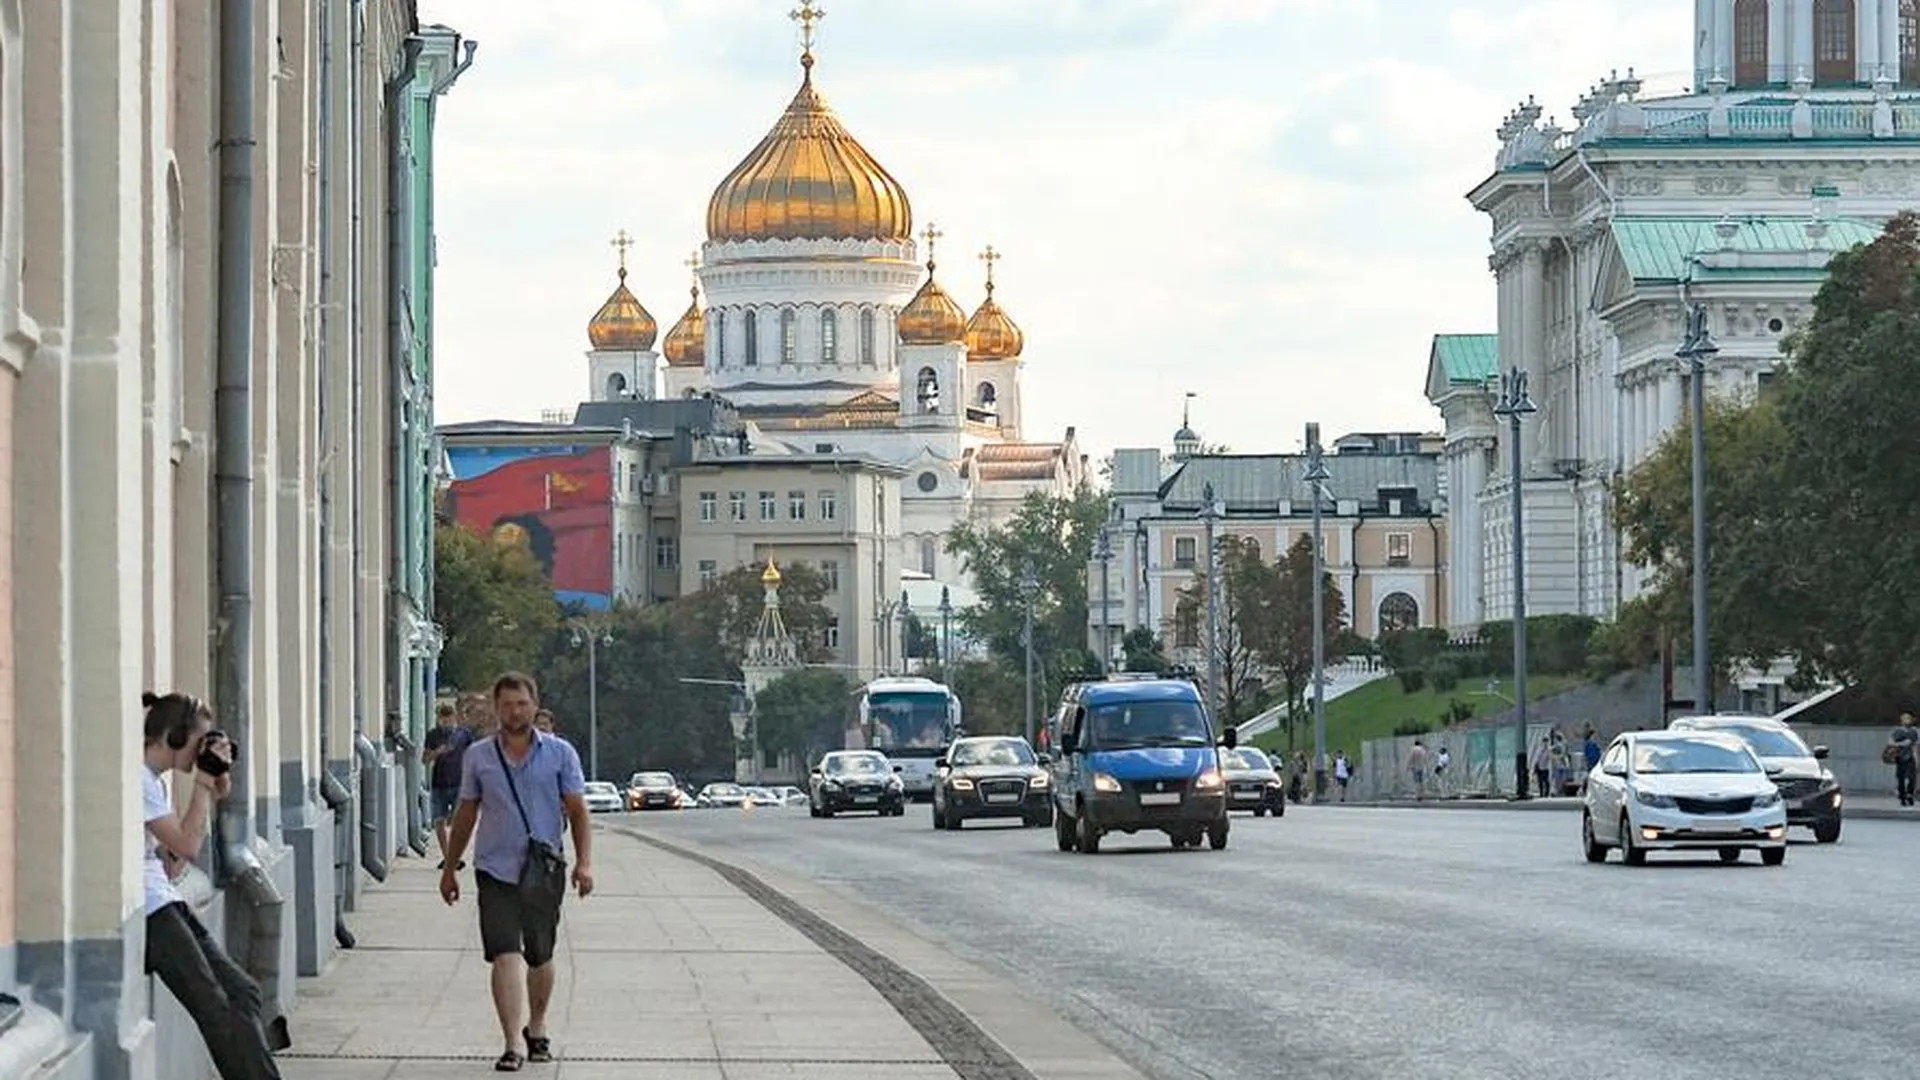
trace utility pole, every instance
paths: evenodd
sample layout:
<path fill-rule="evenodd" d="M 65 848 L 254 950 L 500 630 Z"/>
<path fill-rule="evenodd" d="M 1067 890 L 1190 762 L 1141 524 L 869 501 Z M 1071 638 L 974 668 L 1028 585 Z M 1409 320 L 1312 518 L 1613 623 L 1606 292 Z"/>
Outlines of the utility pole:
<path fill-rule="evenodd" d="M 1693 657 L 1695 684 L 1693 712 L 1706 716 L 1713 711 L 1710 648 L 1708 638 L 1708 527 L 1706 501 L 1705 375 L 1707 362 L 1717 356 L 1719 349 L 1708 331 L 1706 306 L 1697 303 L 1690 306 L 1687 336 L 1676 355 L 1689 362 L 1691 425 L 1692 610 Z"/>
<path fill-rule="evenodd" d="M 1527 648 L 1523 512 L 1523 457 L 1521 443 L 1522 419 L 1538 410 L 1528 394 L 1526 371 L 1516 367 L 1502 377 L 1502 391 L 1493 413 L 1509 421 L 1512 554 L 1512 615 L 1515 716 L 1517 738 L 1515 757 L 1515 799 L 1528 799 Z"/>
<path fill-rule="evenodd" d="M 613 641 L 611 634 L 603 629 L 596 629 L 592 622 L 583 619 L 572 623 L 571 643 L 576 649 L 584 645 L 587 650 L 589 665 L 589 725 L 587 770 L 589 779 L 599 779 L 597 750 L 597 646 L 601 644 L 611 645 Z"/>
<path fill-rule="evenodd" d="M 1100 672 L 1105 675 L 1111 672 L 1111 620 L 1109 602 L 1109 585 L 1112 550 L 1108 527 L 1103 525 L 1097 534 L 1095 556 L 1101 567 L 1099 636 L 1100 652 Z"/>
<path fill-rule="evenodd" d="M 1216 546 L 1216 525 L 1220 513 L 1213 484 L 1210 480 L 1204 486 L 1202 515 L 1205 526 L 1206 570 L 1206 614 L 1207 688 L 1209 707 L 1222 712 L 1218 610 L 1219 579 Z"/>
<path fill-rule="evenodd" d="M 1325 562 L 1322 523 L 1323 506 L 1330 474 L 1324 463 L 1318 423 L 1309 423 L 1306 428 L 1308 466 L 1304 477 L 1312 498 L 1312 620 L 1313 715 L 1314 723 L 1314 794 L 1316 801 L 1325 796 L 1326 769 L 1325 690 L 1325 603 L 1324 590 Z"/>
<path fill-rule="evenodd" d="M 953 662 L 951 646 L 951 620 L 953 613 L 949 586 L 942 584 L 939 610 L 941 619 L 941 633 L 939 653 L 943 679 L 951 680 L 951 669 Z"/>

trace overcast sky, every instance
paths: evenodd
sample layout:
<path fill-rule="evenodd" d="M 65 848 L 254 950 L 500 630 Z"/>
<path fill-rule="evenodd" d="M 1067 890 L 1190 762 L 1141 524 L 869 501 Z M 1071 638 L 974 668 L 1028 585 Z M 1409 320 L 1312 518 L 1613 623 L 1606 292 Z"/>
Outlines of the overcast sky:
<path fill-rule="evenodd" d="M 1188 390 L 1201 434 L 1238 452 L 1296 450 L 1305 421 L 1320 420 L 1329 438 L 1351 430 L 1439 429 L 1421 388 L 1432 334 L 1491 330 L 1494 310 L 1484 219 L 1462 197 L 1491 170 L 1501 118 L 1530 93 L 1565 123 L 1573 101 L 1611 68 L 1637 67 L 1652 94 L 1685 87 L 1693 4 L 1677 0 L 822 0 L 816 81 L 843 123 L 909 191 L 918 230 L 931 218 L 943 229 L 942 282 L 969 310 L 981 297 L 978 251 L 990 242 L 1002 251 L 998 296 L 1025 331 L 1027 437 L 1051 440 L 1072 424 L 1089 452 L 1168 443 Z M 630 285 L 666 331 L 687 304 L 687 258 L 702 240 L 710 191 L 767 131 L 799 83 L 795 0 L 421 0 L 421 20 L 449 25 L 481 44 L 475 64 L 441 103 L 438 124 L 437 410 L 441 422 L 536 416 L 586 396 L 585 323 L 614 285 L 613 234 L 633 234 Z"/>

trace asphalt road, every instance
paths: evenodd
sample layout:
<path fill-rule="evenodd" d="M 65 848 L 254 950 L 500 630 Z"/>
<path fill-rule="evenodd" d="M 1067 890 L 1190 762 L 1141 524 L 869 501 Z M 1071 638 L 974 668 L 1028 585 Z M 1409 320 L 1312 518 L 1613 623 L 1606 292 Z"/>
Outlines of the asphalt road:
<path fill-rule="evenodd" d="M 850 892 L 903 925 L 1024 985 L 1155 1078 L 1261 1080 L 1288 1074 L 1322 1080 L 1637 1077 L 1766 1080 L 1909 1078 L 1920 1072 L 1920 828 L 1901 822 L 1851 821 L 1840 845 L 1796 844 L 1782 868 L 1655 855 L 1643 870 L 1581 860 L 1575 814 L 1296 807 L 1282 820 L 1236 817 L 1229 849 L 1173 852 L 1159 835 L 1109 836 L 1098 857 L 1057 853 L 1051 831 L 971 822 L 961 833 L 934 832 L 924 805 L 900 819 L 811 819 L 801 810 L 658 813 L 635 822 L 723 858 L 730 850 Z"/>

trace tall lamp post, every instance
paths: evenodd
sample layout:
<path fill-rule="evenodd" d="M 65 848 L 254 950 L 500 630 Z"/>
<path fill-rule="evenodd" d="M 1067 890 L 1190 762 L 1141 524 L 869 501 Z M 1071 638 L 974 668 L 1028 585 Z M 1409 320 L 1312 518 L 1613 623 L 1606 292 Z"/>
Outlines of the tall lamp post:
<path fill-rule="evenodd" d="M 1708 634 L 1708 526 L 1706 508 L 1705 376 L 1707 363 L 1720 351 L 1708 332 L 1706 305 L 1696 303 L 1690 306 L 1687 335 L 1676 355 L 1689 363 L 1691 423 L 1692 611 L 1693 662 L 1695 679 L 1694 712 L 1706 715 L 1712 713 L 1712 688 Z"/>
<path fill-rule="evenodd" d="M 1213 484 L 1209 481 L 1204 485 L 1202 515 L 1205 526 L 1206 588 L 1206 611 L 1207 691 L 1209 707 L 1217 711 L 1222 708 L 1220 684 L 1221 679 L 1218 616 L 1218 561 L 1216 551 L 1216 527 L 1220 513 Z"/>
<path fill-rule="evenodd" d="M 907 591 L 903 588 L 900 599 L 900 629 L 901 659 L 900 668 L 903 675 L 909 673 L 912 660 L 911 646 L 912 642 L 912 612 Z"/>
<path fill-rule="evenodd" d="M 1109 598 L 1110 565 L 1113 555 L 1108 526 L 1102 525 L 1096 537 L 1095 556 L 1101 567 L 1099 639 L 1100 657 L 1100 670 L 1103 675 L 1109 674 L 1111 667 L 1111 643 L 1110 639 L 1111 625 Z"/>
<path fill-rule="evenodd" d="M 595 779 L 599 778 L 597 755 L 597 646 L 613 644 L 612 634 L 586 620 L 579 620 L 572 624 L 571 645 L 576 648 L 586 646 L 589 665 L 589 705 L 588 772 L 589 778 Z"/>
<path fill-rule="evenodd" d="M 951 621 L 953 613 L 949 586 L 942 584 L 939 606 L 939 612 L 941 620 L 941 633 L 938 651 L 943 678 L 951 680 L 952 655 L 951 646 Z"/>
<path fill-rule="evenodd" d="M 1515 723 L 1518 740 L 1515 753 L 1515 799 L 1528 799 L 1527 743 L 1527 641 L 1525 587 L 1521 427 L 1523 419 L 1537 410 L 1527 391 L 1527 372 L 1517 367 L 1502 376 L 1500 397 L 1494 409 L 1494 415 L 1507 419 L 1509 423 L 1513 591 L 1512 602 L 1513 661 L 1515 684 Z"/>
<path fill-rule="evenodd" d="M 1313 714 L 1314 724 L 1314 792 L 1316 800 L 1325 796 L 1326 766 L 1326 739 L 1324 704 L 1325 678 L 1324 551 L 1322 525 L 1323 503 L 1330 474 L 1324 463 L 1318 423 L 1309 423 L 1306 429 L 1307 453 L 1307 470 L 1304 477 L 1312 498 L 1312 619 Z"/>
<path fill-rule="evenodd" d="M 1036 569 L 1031 559 L 1023 560 L 1020 580 L 1024 599 L 1023 640 L 1025 655 L 1025 731 L 1029 744 L 1033 745 L 1037 737 L 1035 722 L 1034 651 L 1034 599 L 1038 586 Z"/>

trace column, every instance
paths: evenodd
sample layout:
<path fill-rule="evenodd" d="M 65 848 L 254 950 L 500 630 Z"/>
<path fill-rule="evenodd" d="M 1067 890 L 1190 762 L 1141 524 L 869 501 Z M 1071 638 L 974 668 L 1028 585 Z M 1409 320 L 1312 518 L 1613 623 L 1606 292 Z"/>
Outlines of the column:
<path fill-rule="evenodd" d="M 1712 47 L 1714 59 L 1714 71 L 1710 72 L 1710 77 L 1716 76 L 1730 83 L 1734 75 L 1736 47 L 1734 32 L 1734 0 L 1713 0 L 1712 21 Z"/>
<path fill-rule="evenodd" d="M 1865 78 L 1869 80 L 1883 76 L 1889 80 L 1897 82 L 1901 76 L 1902 59 L 1901 54 L 1899 0 L 1881 0 L 1877 9 L 1878 29 L 1877 68 L 1866 73 Z"/>
<path fill-rule="evenodd" d="M 1804 82 L 1810 85 L 1814 77 L 1814 0 L 1789 0 L 1792 21 L 1791 42 L 1790 80 L 1796 83 Z"/>
<path fill-rule="evenodd" d="M 1695 70 L 1694 85 L 1696 92 L 1704 92 L 1708 80 L 1713 76 L 1716 63 L 1712 30 L 1714 0 L 1695 0 L 1694 32 L 1695 50 L 1694 62 Z"/>
<path fill-rule="evenodd" d="M 1785 84 L 1791 78 L 1792 56 L 1791 46 L 1792 36 L 1792 20 L 1790 14 L 1790 0 L 1770 0 L 1768 15 L 1768 80 L 1773 84 Z"/>
<path fill-rule="evenodd" d="M 1461 612 L 1460 622 L 1468 624 L 1479 623 L 1484 609 L 1484 576 L 1485 526 L 1481 497 L 1487 485 L 1487 455 L 1494 440 L 1482 436 L 1467 441 L 1464 447 L 1463 487 L 1453 503 L 1461 508 L 1458 523 L 1461 558 L 1450 572 L 1450 584 Z"/>
<path fill-rule="evenodd" d="M 290 307 L 297 339 L 300 311 L 287 286 L 297 281 L 297 260 L 277 257 L 281 245 L 298 242 L 298 203 L 283 199 L 283 154 L 289 120 L 295 133 L 302 127 L 297 104 L 291 115 L 282 107 L 288 97 L 297 99 L 296 86 L 279 73 L 299 70 L 293 42 L 279 40 L 278 4 L 257 4 L 253 22 L 254 110 L 252 273 L 251 447 L 252 451 L 250 585 L 252 596 L 247 751 L 238 767 L 246 767 L 252 805 L 246 808 L 256 833 L 277 841 L 281 825 L 277 800 L 280 760 L 280 687 L 286 659 L 279 650 L 282 613 L 278 564 L 284 541 L 279 529 L 281 392 L 283 358 L 297 363 L 297 350 L 288 357 L 282 332 Z M 292 236 L 285 233 L 289 208 L 296 216 Z M 296 372 L 284 372 L 290 382 Z"/>
<path fill-rule="evenodd" d="M 1523 459 L 1530 472 L 1543 472 L 1547 470 L 1549 452 L 1542 434 L 1546 425 L 1543 420 L 1554 395 L 1547 384 L 1546 363 L 1547 354 L 1544 264 L 1545 241 L 1523 240 L 1521 276 L 1523 365 L 1528 375 L 1530 396 L 1543 409 L 1523 423 L 1522 432 Z"/>
<path fill-rule="evenodd" d="M 1856 46 L 1855 51 L 1856 73 L 1855 78 L 1861 82 L 1872 82 L 1880 68 L 1880 22 L 1878 6 L 1869 0 L 1857 0 L 1855 10 L 1855 28 Z"/>
<path fill-rule="evenodd" d="M 1660 428 L 1663 433 L 1671 430 L 1680 424 L 1682 408 L 1681 393 L 1682 387 L 1681 376 L 1688 370 L 1684 364 L 1662 363 L 1659 378 L 1659 398 Z"/>

